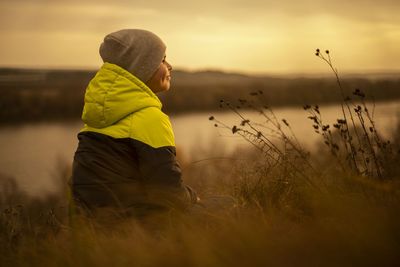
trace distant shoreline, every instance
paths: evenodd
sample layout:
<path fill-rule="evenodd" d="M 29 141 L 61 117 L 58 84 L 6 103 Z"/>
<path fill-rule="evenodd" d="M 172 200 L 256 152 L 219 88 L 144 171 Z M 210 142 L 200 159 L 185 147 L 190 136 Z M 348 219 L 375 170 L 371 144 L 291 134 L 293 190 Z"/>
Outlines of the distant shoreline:
<path fill-rule="evenodd" d="M 285 73 L 275 72 L 255 73 L 235 71 L 230 71 L 214 69 L 203 69 L 193 70 L 177 69 L 173 72 L 192 74 L 212 74 L 219 75 L 238 76 L 260 78 L 281 78 L 285 79 L 308 78 L 329 78 L 333 77 L 331 71 L 321 72 L 299 72 Z M 24 73 L 47 73 L 51 72 L 74 73 L 94 73 L 98 70 L 95 68 L 41 68 L 0 66 L 0 80 L 3 74 L 12 73 L 12 72 L 21 74 Z M 344 78 L 354 78 L 377 79 L 400 79 L 400 69 L 398 70 L 377 70 L 355 71 L 347 71 L 339 74 Z"/>
<path fill-rule="evenodd" d="M 159 95 L 165 111 L 170 114 L 180 114 L 190 112 L 212 111 L 219 110 L 219 104 L 220 100 L 228 101 L 236 105 L 239 99 L 250 99 L 263 106 L 296 106 L 337 103 L 342 99 L 333 75 L 329 77 L 309 78 L 305 77 L 291 78 L 274 77 L 266 76 L 260 77 L 234 73 L 226 73 L 219 71 L 186 72 L 177 70 L 173 72 L 171 91 Z M 76 119 L 80 118 L 83 107 L 83 102 L 86 86 L 95 75 L 96 71 L 78 70 L 50 70 L 28 69 L 0 68 L 0 91 L 2 95 L 0 99 L 0 124 L 17 124 L 21 122 L 51 120 L 49 121 Z M 400 75 L 388 79 L 384 78 L 369 79 L 362 77 L 353 77 L 343 76 L 342 80 L 346 96 L 353 97 L 352 93 L 356 88 L 364 91 L 367 100 L 379 102 L 400 99 Z M 383 73 L 378 77 L 384 77 Z"/>

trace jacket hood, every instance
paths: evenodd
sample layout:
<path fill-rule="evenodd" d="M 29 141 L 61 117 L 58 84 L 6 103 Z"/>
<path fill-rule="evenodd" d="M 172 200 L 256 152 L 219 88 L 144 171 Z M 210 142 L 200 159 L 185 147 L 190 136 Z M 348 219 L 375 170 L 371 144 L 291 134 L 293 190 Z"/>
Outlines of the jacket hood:
<path fill-rule="evenodd" d="M 82 117 L 83 122 L 92 127 L 99 128 L 103 128 L 113 124 L 130 114 L 147 107 L 156 107 L 161 109 L 162 105 L 157 96 L 140 80 L 126 70 L 114 64 L 108 63 L 104 63 L 96 75 L 90 82 L 86 90 L 84 102 L 84 107 Z"/>

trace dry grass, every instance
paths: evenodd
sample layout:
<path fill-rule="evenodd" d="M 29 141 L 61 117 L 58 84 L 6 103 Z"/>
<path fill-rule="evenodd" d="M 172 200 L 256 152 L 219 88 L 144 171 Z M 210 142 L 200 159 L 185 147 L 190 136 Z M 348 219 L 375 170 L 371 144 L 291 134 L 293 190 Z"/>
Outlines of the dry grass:
<path fill-rule="evenodd" d="M 182 159 L 184 172 L 191 179 L 186 179 L 202 196 L 217 195 L 228 195 L 234 198 L 237 205 L 228 209 L 194 209 L 186 213 L 170 212 L 149 216 L 142 219 L 105 216 L 94 219 L 82 216 L 69 217 L 66 196 L 62 194 L 54 195 L 40 201 L 29 199 L 21 193 L 15 183 L 8 179 L 3 179 L 3 194 L 1 199 L 0 230 L 0 264 L 6 266 L 232 266 L 398 266 L 400 262 L 400 188 L 397 151 L 400 133 L 396 135 L 389 151 L 385 150 L 374 126 L 369 134 L 364 128 L 357 137 L 357 130 L 345 123 L 337 129 L 346 131 L 338 137 L 343 147 L 343 153 L 337 153 L 333 133 L 320 119 L 318 107 L 309 107 L 322 140 L 327 146 L 327 150 L 318 151 L 318 155 L 311 155 L 305 151 L 292 133 L 289 122 L 277 118 L 271 109 L 265 106 L 257 107 L 253 101 L 239 99 L 240 104 L 255 108 L 265 117 L 267 125 L 260 130 L 260 125 L 242 116 L 238 107 L 228 103 L 221 102 L 238 115 L 241 121 L 240 126 L 229 126 L 211 117 L 218 126 L 226 128 L 234 134 L 239 134 L 253 145 L 254 150 L 238 151 L 218 160 L 218 149 L 214 148 L 215 158 L 194 167 Z M 374 123 L 363 108 L 365 113 L 355 110 L 357 116 L 368 119 L 368 123 Z M 367 140 L 365 153 L 353 153 L 363 145 L 362 138 Z M 64 181 L 68 171 L 60 166 L 60 180 Z M 350 116 L 350 109 L 343 109 L 343 116 Z M 60 191 L 66 192 L 66 183 L 62 182 Z M 252 95 L 261 99 L 261 93 L 257 92 Z M 366 157 L 374 159 L 367 162 Z"/>
<path fill-rule="evenodd" d="M 171 212 L 141 220 L 106 217 L 101 221 L 76 216 L 70 225 L 66 216 L 66 209 L 55 209 L 49 202 L 34 206 L 16 206 L 9 202 L 9 209 L 1 214 L 1 257 L 3 266 L 269 266 L 395 266 L 400 260 L 400 236 L 398 228 L 400 224 L 400 184 L 394 180 L 383 182 L 356 176 L 325 175 L 325 187 L 318 190 L 306 183 L 296 182 L 284 180 L 278 175 L 280 167 L 273 171 L 260 168 L 263 160 L 256 163 L 254 159 L 238 166 L 235 171 L 237 177 L 229 184 L 223 184 L 238 201 L 239 205 L 233 209 L 208 211 L 184 214 Z M 41 215 L 25 209 L 41 210 Z"/>

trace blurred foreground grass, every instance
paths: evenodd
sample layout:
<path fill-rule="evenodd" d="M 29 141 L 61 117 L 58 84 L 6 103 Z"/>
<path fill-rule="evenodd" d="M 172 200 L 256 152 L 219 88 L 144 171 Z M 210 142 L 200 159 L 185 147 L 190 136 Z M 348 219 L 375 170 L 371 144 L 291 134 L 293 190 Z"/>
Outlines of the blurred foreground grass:
<path fill-rule="evenodd" d="M 10 181 L 3 193 L 0 223 L 0 261 L 2 266 L 397 266 L 400 262 L 400 185 L 397 179 L 378 181 L 365 177 L 353 176 L 339 171 L 324 163 L 318 166 L 324 171 L 323 184 L 317 176 L 318 189 L 300 179 L 285 179 L 288 170 L 282 165 L 273 170 L 265 168 L 264 159 L 255 151 L 248 150 L 235 152 L 224 160 L 212 160 L 190 166 L 183 160 L 188 182 L 203 195 L 232 195 L 238 202 L 237 207 L 227 210 L 182 214 L 172 212 L 148 218 L 144 220 L 110 218 L 104 223 L 81 217 L 75 218 L 72 224 L 68 221 L 65 194 L 59 193 L 40 200 L 31 200 L 18 191 L 18 187 Z M 68 175 L 68 168 L 60 168 L 60 180 Z"/>

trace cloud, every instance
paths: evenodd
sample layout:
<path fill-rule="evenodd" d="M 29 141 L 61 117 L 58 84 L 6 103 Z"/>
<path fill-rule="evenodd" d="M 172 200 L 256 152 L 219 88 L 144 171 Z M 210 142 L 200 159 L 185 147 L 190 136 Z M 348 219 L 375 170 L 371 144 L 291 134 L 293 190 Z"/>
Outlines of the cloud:
<path fill-rule="evenodd" d="M 232 0 L 172 1 L 150 0 L 142 1 L 114 0 L 111 5 L 109 0 L 88 0 L 84 1 L 76 0 L 22 0 L 18 1 L 4 0 L 0 4 L 1 23 L 0 30 L 46 30 L 50 31 L 61 30 L 95 30 L 101 28 L 110 28 L 110 25 L 120 25 L 128 21 L 147 23 L 152 24 L 166 22 L 172 18 L 181 23 L 193 24 L 193 20 L 199 17 L 206 18 L 220 18 L 228 23 L 239 22 L 249 23 L 259 21 L 268 23 L 270 17 L 302 18 L 321 14 L 335 16 L 349 20 L 376 21 L 396 24 L 400 22 L 400 3 L 396 0 L 381 0 L 377 2 L 373 0 L 355 0 L 351 1 L 345 0 L 304 0 L 300 1 L 286 0 L 277 1 L 271 0 Z"/>
<path fill-rule="evenodd" d="M 122 24 L 127 20 L 133 17 L 140 19 L 144 19 L 147 17 L 153 17 L 157 15 L 159 11 L 146 8 L 137 8 L 133 10 L 121 8 L 117 6 L 78 4 L 80 3 L 70 4 L 63 3 L 57 4 L 51 4 L 44 6 L 33 3 L 27 3 L 23 4 L 19 2 L 8 4 L 2 2 L 0 5 L 0 31 L 4 31 L 11 32 L 16 31 L 61 32 L 65 31 L 69 32 L 73 31 L 78 32 L 96 31 L 100 30 L 113 28 L 113 25 Z"/>
<path fill-rule="evenodd" d="M 3 64 L 38 64 L 57 65 L 63 63 L 69 65 L 76 64 L 73 60 L 79 57 L 81 64 L 94 66 L 98 64 L 97 48 L 102 39 L 107 33 L 123 28 L 147 28 L 159 34 L 168 44 L 169 53 L 177 65 L 193 68 L 203 68 L 207 67 L 257 71 L 273 69 L 278 70 L 313 69 L 317 66 L 309 62 L 309 54 L 317 46 L 333 49 L 340 55 L 338 60 L 348 68 L 357 68 L 361 62 L 364 67 L 393 68 L 400 59 L 400 21 L 398 1 L 384 0 L 377 2 L 370 0 L 317 0 L 288 1 L 254 0 L 161 1 L 157 0 L 138 1 L 126 0 L 100 0 L 21 0 L 17 1 L 3 0 L 0 4 L 0 31 L 4 41 L 0 43 L 0 55 Z M 42 56 L 40 60 L 27 47 L 36 47 Z M 74 59 L 59 56 L 64 53 L 74 55 Z M 353 62 L 345 58 L 352 58 Z"/>

